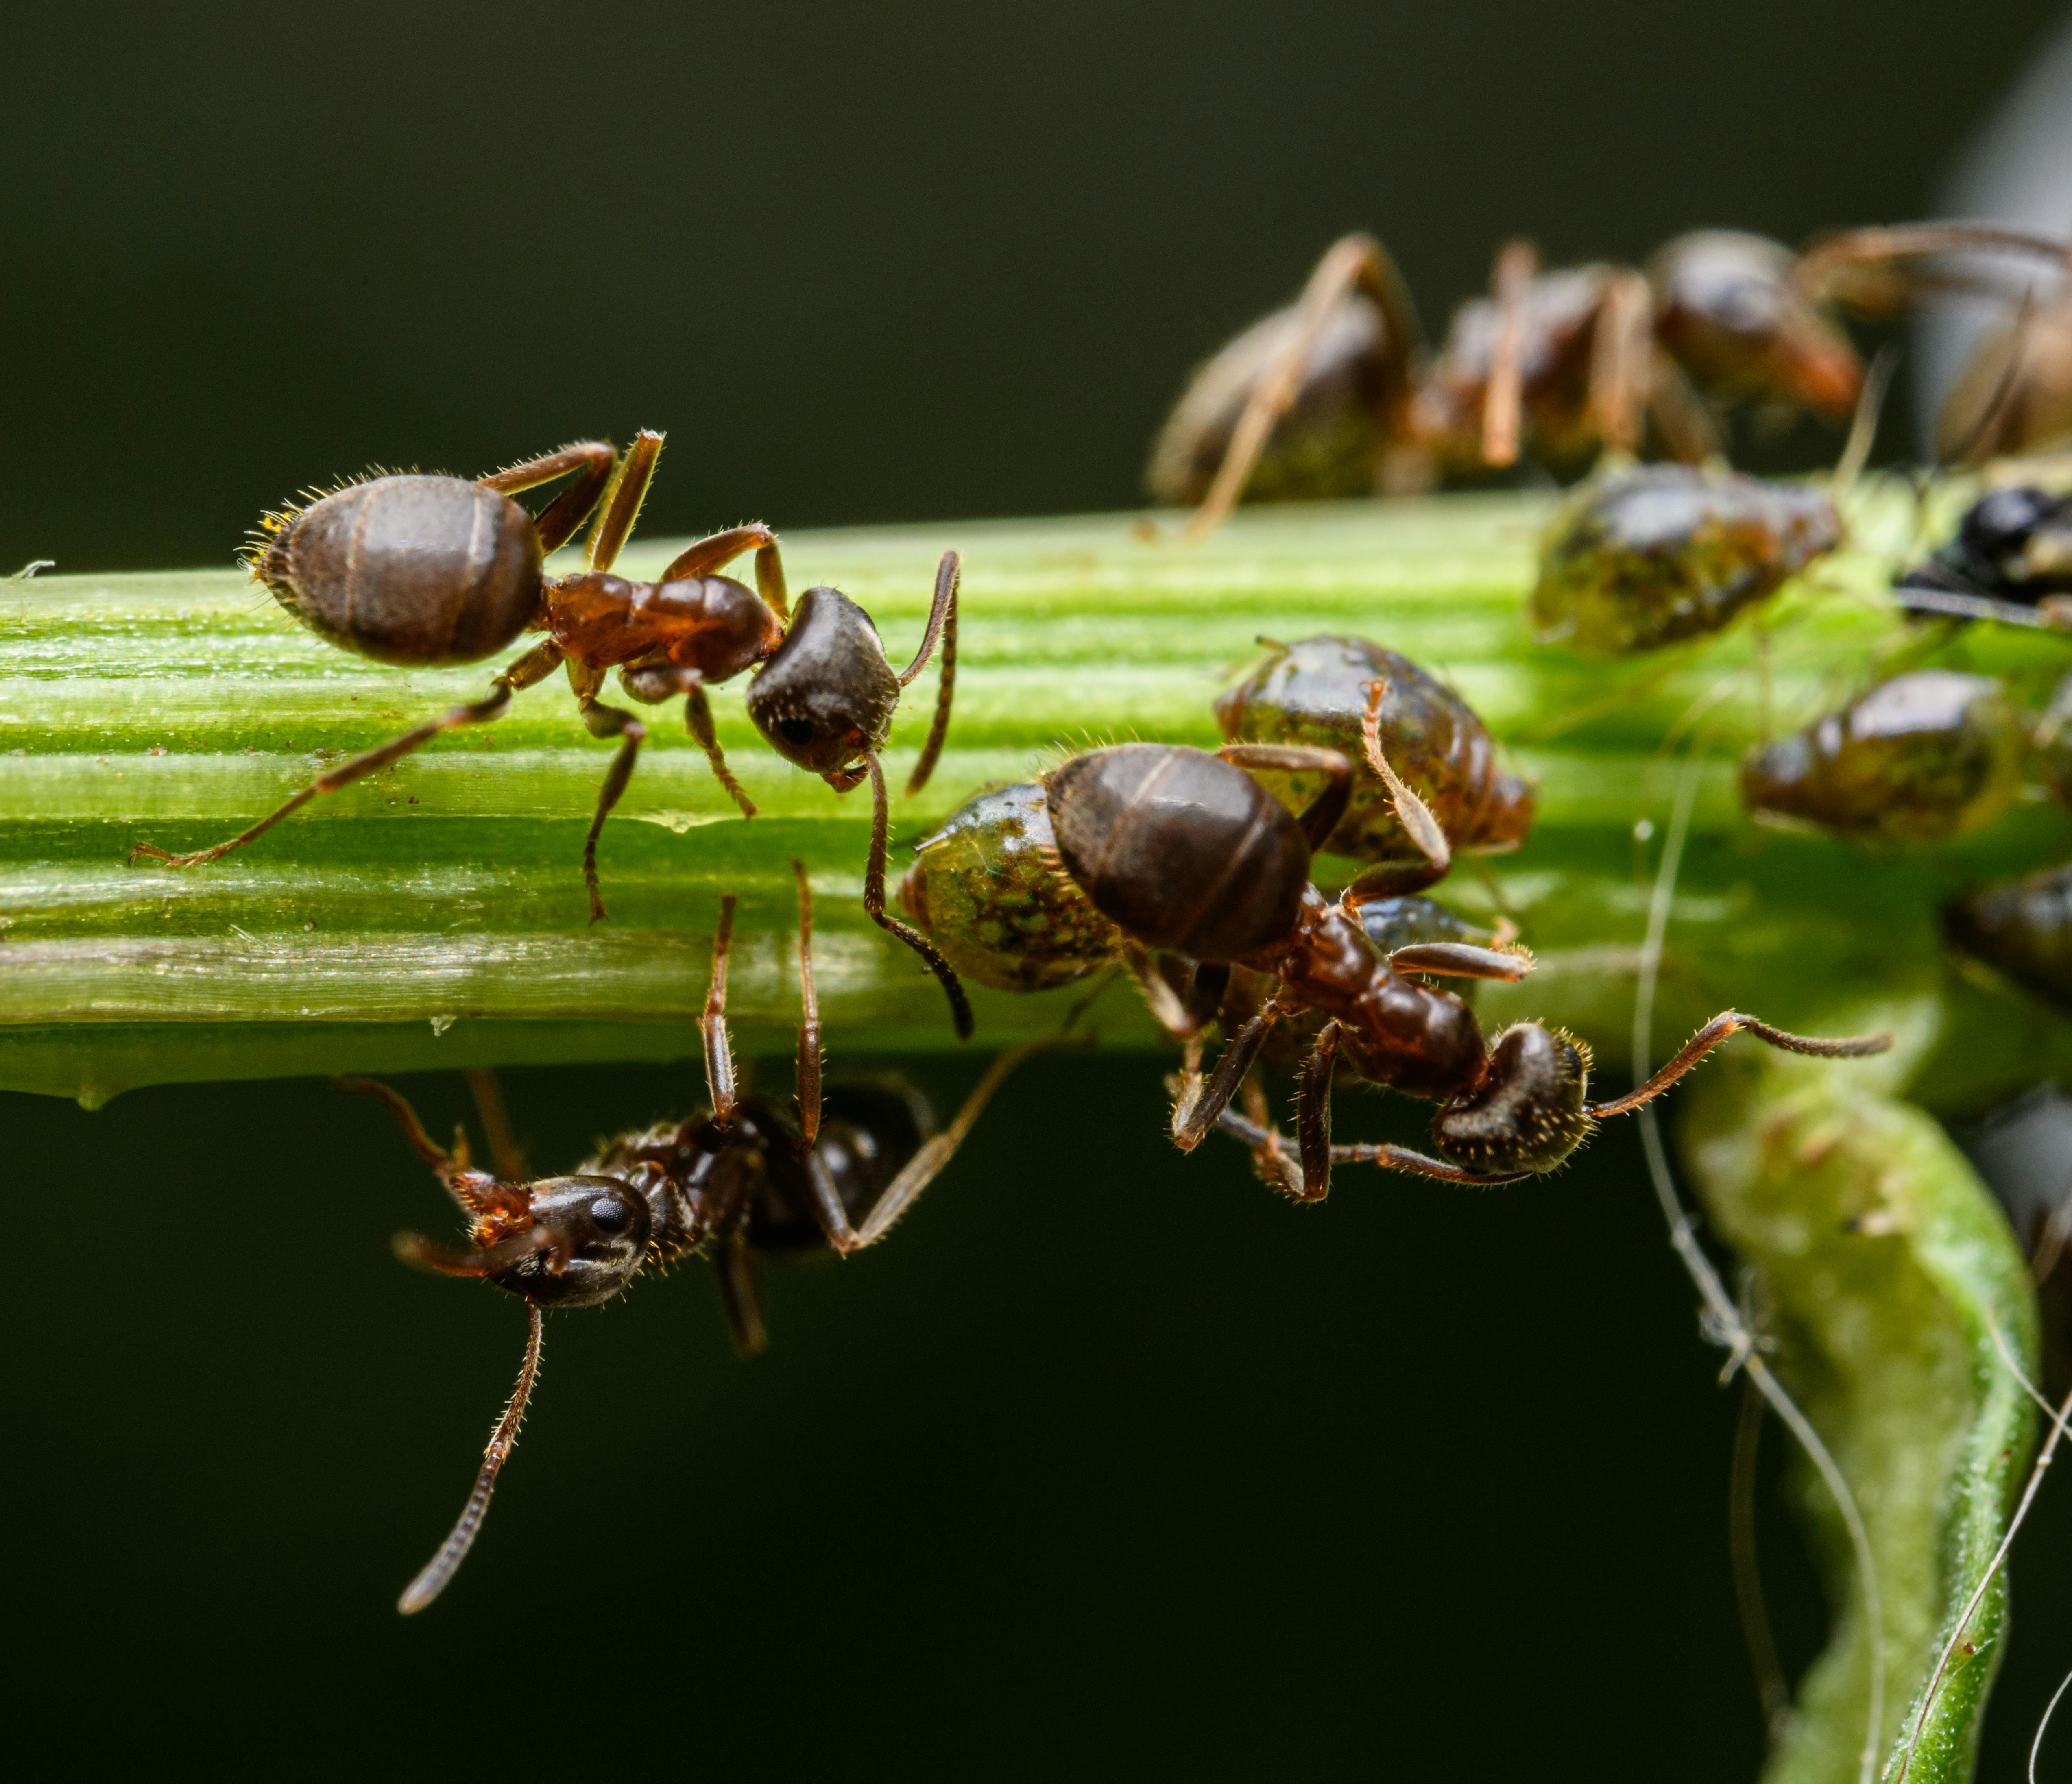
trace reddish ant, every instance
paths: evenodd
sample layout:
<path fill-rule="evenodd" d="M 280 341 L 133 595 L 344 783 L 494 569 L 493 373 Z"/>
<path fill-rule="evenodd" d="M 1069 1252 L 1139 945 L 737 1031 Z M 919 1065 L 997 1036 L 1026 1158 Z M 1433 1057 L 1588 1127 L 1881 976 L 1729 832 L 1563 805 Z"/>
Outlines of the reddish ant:
<path fill-rule="evenodd" d="M 1651 421 L 1671 458 L 1696 463 L 1719 450 L 1720 433 L 1704 400 L 1757 401 L 1844 420 L 1856 405 L 1864 376 L 1856 351 L 1826 313 L 1835 306 L 1886 314 L 1919 290 L 2007 289 L 1952 265 L 1954 257 L 2001 252 L 2063 265 L 2064 245 L 2012 230 L 1933 224 L 1906 230 L 1856 231 L 1799 257 L 1768 239 L 1733 232 L 1698 231 L 1667 244 L 1643 272 L 1603 265 L 1543 273 L 1530 244 L 1512 242 L 1496 258 L 1492 296 L 1462 306 L 1437 355 L 1425 357 L 1405 284 L 1379 241 L 1362 233 L 1343 237 L 1320 259 L 1298 302 L 1257 323 L 1202 367 L 1161 432 L 1148 477 L 1157 500 L 1198 506 L 1185 536 L 1205 538 L 1248 492 L 1271 499 L 1421 489 L 1437 477 L 1511 464 L 1528 442 L 1553 463 L 1579 463 L 1602 446 L 1634 452 Z"/>
<path fill-rule="evenodd" d="M 652 583 L 611 575 L 652 481 L 664 436 L 643 430 L 618 464 L 608 442 L 584 442 L 476 481 L 415 475 L 377 476 L 265 517 L 247 561 L 278 600 L 328 641 L 385 664 L 425 667 L 481 661 L 529 629 L 549 635 L 493 679 L 489 697 L 450 711 L 327 771 L 240 834 L 206 850 L 178 855 L 142 841 L 130 853 L 182 868 L 204 865 L 246 845 L 314 799 L 387 767 L 445 732 L 500 717 L 513 697 L 564 664 L 592 735 L 621 738 L 586 839 L 582 867 L 594 923 L 604 916 L 595 857 L 602 826 L 629 783 L 647 726 L 597 698 L 611 668 L 634 701 L 653 705 L 683 693 L 689 729 L 745 817 L 757 811 L 725 763 L 705 689 L 760 665 L 746 702 L 750 718 L 777 753 L 845 791 L 869 776 L 875 800 L 865 904 L 874 919 L 918 952 L 944 984 L 962 1036 L 970 1032 L 969 1011 L 954 974 L 924 939 L 883 912 L 887 798 L 879 762 L 899 696 L 942 643 L 943 668 L 934 721 L 906 791 L 925 786 L 944 742 L 953 692 L 960 557 L 943 554 L 925 635 L 911 664 L 895 674 L 869 616 L 837 589 L 810 588 L 791 611 L 776 536 L 757 523 L 713 534 L 682 551 Z M 570 540 L 595 509 L 584 570 L 563 578 L 545 573 L 543 559 Z M 535 520 L 509 496 L 573 472 L 578 479 Z M 749 549 L 755 552 L 756 592 L 716 572 Z"/>
<path fill-rule="evenodd" d="M 830 1086 L 824 1120 L 820 1030 L 812 957 L 811 901 L 804 865 L 794 861 L 800 906 L 800 970 L 803 1010 L 796 1058 L 798 1123 L 767 1098 L 738 1092 L 726 1017 L 726 980 L 735 899 L 722 899 L 702 1027 L 709 1105 L 684 1121 L 621 1136 L 568 1176 L 529 1179 L 493 1095 L 477 1080 L 500 1175 L 472 1169 L 463 1129 L 450 1153 L 433 1141 L 405 1098 L 380 1083 L 341 1079 L 337 1087 L 383 1102 L 469 1222 L 471 1248 L 458 1252 L 417 1234 L 401 1236 L 397 1250 L 405 1260 L 448 1276 L 484 1279 L 526 1302 L 529 1334 L 515 1393 L 495 1426 L 474 1489 L 450 1535 L 399 1601 L 405 1614 L 425 1609 L 450 1581 L 478 1535 L 500 1472 L 513 1445 L 539 1369 L 545 1309 L 594 1305 L 617 1296 L 643 1268 L 694 1255 L 712 1256 L 724 1312 L 738 1351 L 751 1357 L 765 1346 L 758 1260 L 766 1254 L 829 1250 L 846 1256 L 880 1239 L 952 1158 L 989 1100 L 1020 1062 L 1057 1038 L 1027 1044 L 996 1059 L 946 1129 L 931 1137 L 927 1108 L 912 1093 Z"/>
<path fill-rule="evenodd" d="M 1309 880 L 1310 859 L 1344 815 L 1351 789 L 1351 764 L 1340 752 L 1311 746 L 1232 744 L 1214 754 L 1180 746 L 1129 743 L 1071 758 L 1043 783 L 1061 869 L 1099 909 L 1141 947 L 1177 954 L 1213 972 L 1243 965 L 1264 976 L 1272 989 L 1264 1007 L 1240 1026 L 1206 1086 L 1190 1058 L 1171 1125 L 1175 1143 L 1190 1151 L 1225 1113 L 1274 1026 L 1285 1017 L 1316 1010 L 1326 1017 L 1300 1076 L 1297 1157 L 1287 1157 L 1277 1132 L 1253 1135 L 1261 1174 L 1305 1201 L 1325 1195 L 1333 1162 L 1367 1161 L 1460 1182 L 1498 1182 L 1556 1169 L 1585 1140 L 1597 1121 L 1629 1112 L 1659 1095 L 1729 1036 L 1744 1030 L 1786 1050 L 1825 1057 L 1856 1057 L 1888 1048 L 1889 1034 L 1829 1040 L 1795 1036 L 1734 1010 L 1717 1015 L 1638 1091 L 1601 1104 L 1587 1101 L 1590 1052 L 1580 1040 L 1533 1021 L 1515 1025 L 1488 1042 L 1462 1000 L 1409 974 L 1519 980 L 1530 959 L 1512 952 L 1449 942 L 1416 943 L 1383 956 L 1369 943 L 1357 914 L 1358 892 L 1328 902 Z M 1395 1145 L 1332 1146 L 1329 1089 L 1339 1054 L 1361 1078 L 1441 1104 L 1433 1123 L 1439 1159 Z M 1398 814 L 1437 866 L 1445 845 L 1437 824 L 1375 746 L 1369 726 L 1369 766 L 1396 795 Z M 1324 774 L 1326 789 L 1297 817 L 1244 771 L 1248 767 Z"/>

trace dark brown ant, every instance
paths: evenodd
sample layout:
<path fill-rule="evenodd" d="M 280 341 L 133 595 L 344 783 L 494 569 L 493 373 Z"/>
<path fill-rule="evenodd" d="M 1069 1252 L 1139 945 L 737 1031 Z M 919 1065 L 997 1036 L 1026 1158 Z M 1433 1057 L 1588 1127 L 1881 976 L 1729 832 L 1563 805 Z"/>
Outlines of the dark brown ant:
<path fill-rule="evenodd" d="M 943 668 L 933 724 L 906 791 L 925 786 L 945 739 L 954 681 L 960 557 L 944 553 L 926 633 L 913 662 L 895 674 L 869 616 L 836 589 L 810 588 L 791 612 L 777 537 L 759 522 L 716 533 L 681 552 L 653 583 L 611 575 L 652 479 L 664 436 L 643 430 L 621 460 L 606 442 L 584 442 L 476 481 L 415 475 L 376 476 L 265 518 L 247 561 L 278 600 L 329 642 L 386 664 L 422 667 L 479 662 L 529 629 L 549 635 L 494 678 L 487 699 L 461 705 L 326 772 L 240 834 L 206 850 L 178 855 L 142 841 L 130 853 L 181 868 L 209 863 L 249 843 L 313 800 L 385 768 L 445 732 L 500 717 L 513 696 L 565 664 L 591 734 L 621 739 L 585 841 L 584 874 L 594 922 L 604 917 L 595 858 L 601 827 L 628 785 L 647 728 L 631 713 L 597 698 L 611 668 L 633 700 L 653 705 L 683 693 L 689 729 L 745 817 L 757 810 L 726 765 L 705 689 L 761 665 L 746 702 L 750 717 L 774 750 L 844 791 L 870 777 L 875 807 L 865 903 L 874 919 L 921 955 L 948 994 L 960 1036 L 970 1033 L 969 1009 L 952 972 L 923 938 L 883 911 L 887 800 L 879 761 L 898 697 L 942 643 Z M 563 578 L 546 574 L 543 559 L 570 540 L 595 509 L 584 570 Z M 536 520 L 509 496 L 573 472 L 578 479 Z M 716 572 L 749 549 L 755 552 L 756 591 Z"/>
<path fill-rule="evenodd" d="M 2011 291 L 2007 282 L 1967 269 L 1961 257 L 1998 252 L 2062 265 L 2063 244 L 1993 227 L 1941 224 L 1849 233 L 1798 257 L 1780 244 L 1739 232 L 1698 231 L 1671 241 L 1641 271 L 1601 264 L 1543 273 L 1530 244 L 1514 241 L 1497 256 L 1490 296 L 1461 306 L 1437 354 L 1425 355 L 1406 287 L 1382 244 L 1363 233 L 1343 237 L 1318 261 L 1298 302 L 1256 323 L 1201 368 L 1161 432 L 1147 478 L 1157 500 L 1197 507 L 1185 536 L 1207 537 L 1248 492 L 1268 499 L 1406 491 L 1515 462 L 1527 443 L 1553 465 L 1581 464 L 1602 447 L 1637 452 L 1651 422 L 1670 458 L 1695 464 L 1719 450 L 1720 434 L 1707 402 L 1753 401 L 1844 421 L 1857 405 L 1865 376 L 1860 357 L 1828 312 L 1889 314 L 1926 290 Z"/>
<path fill-rule="evenodd" d="M 1021 1061 L 1063 1037 L 1027 1044 L 997 1058 L 944 1131 L 931 1136 L 928 1110 L 917 1096 L 878 1087 L 828 1087 L 824 1120 L 820 1029 L 812 958 L 812 906 L 804 864 L 794 862 L 800 905 L 800 972 L 803 1009 L 796 1058 L 798 1122 L 767 1097 L 738 1091 L 726 1017 L 726 978 L 735 900 L 722 899 L 702 1027 L 709 1107 L 684 1120 L 613 1140 L 571 1175 L 530 1179 L 496 1103 L 483 1106 L 500 1175 L 472 1169 L 463 1129 L 450 1153 L 435 1144 L 403 1096 L 377 1082 L 341 1079 L 337 1087 L 383 1102 L 469 1222 L 471 1248 L 459 1252 L 414 1233 L 396 1242 L 404 1260 L 448 1276 L 484 1279 L 526 1302 L 529 1330 L 516 1389 L 493 1429 L 477 1481 L 451 1533 L 399 1601 L 405 1614 L 425 1609 L 447 1585 L 475 1542 L 538 1374 L 545 1310 L 596 1305 L 618 1295 L 643 1269 L 697 1254 L 712 1256 L 724 1312 L 738 1351 L 751 1357 L 765 1346 L 759 1261 L 764 1255 L 828 1250 L 846 1256 L 880 1239 L 952 1158 L 991 1096 Z"/>
<path fill-rule="evenodd" d="M 1311 1010 L 1326 1017 L 1300 1076 L 1297 1157 L 1288 1157 L 1277 1134 L 1261 1132 L 1256 1143 L 1261 1174 L 1305 1201 L 1326 1194 L 1333 1162 L 1366 1161 L 1459 1182 L 1498 1182 L 1556 1169 L 1602 1120 L 1627 1112 L 1659 1095 L 1729 1036 L 1744 1030 L 1784 1050 L 1823 1057 L 1854 1057 L 1887 1049 L 1889 1034 L 1827 1040 L 1795 1036 L 1734 1010 L 1717 1015 L 1638 1091 L 1603 1103 L 1587 1101 L 1590 1052 L 1580 1040 L 1533 1021 L 1514 1025 L 1488 1042 L 1462 1000 L 1420 981 L 1424 974 L 1517 981 L 1530 968 L 1529 956 L 1458 943 L 1416 943 L 1382 956 L 1368 941 L 1358 916 L 1356 893 L 1329 902 L 1309 880 L 1310 859 L 1344 816 L 1352 786 L 1352 765 L 1341 752 L 1313 746 L 1232 744 L 1214 754 L 1180 746 L 1128 743 L 1072 757 L 1044 781 L 1059 867 L 1135 943 L 1217 969 L 1242 965 L 1271 981 L 1266 1005 L 1240 1026 L 1205 1085 L 1191 1052 L 1171 1126 L 1176 1145 L 1190 1151 L 1224 1115 L 1277 1021 Z M 1339 1056 L 1362 1079 L 1441 1104 L 1433 1123 L 1439 1159 L 1395 1145 L 1332 1146 L 1329 1090 Z M 1371 745 L 1373 771 L 1394 791 L 1406 832 L 1424 841 L 1436 865 L 1445 842 L 1429 813 Z M 1328 784 L 1298 818 L 1244 770 L 1322 772 Z"/>

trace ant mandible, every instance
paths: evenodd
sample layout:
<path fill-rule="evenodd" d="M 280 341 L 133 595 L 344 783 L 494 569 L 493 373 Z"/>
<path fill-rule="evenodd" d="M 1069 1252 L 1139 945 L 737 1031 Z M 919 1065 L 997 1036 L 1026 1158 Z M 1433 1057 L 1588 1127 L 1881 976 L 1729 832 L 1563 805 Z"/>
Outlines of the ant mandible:
<path fill-rule="evenodd" d="M 647 730 L 632 714 L 597 698 L 611 668 L 633 700 L 650 705 L 684 694 L 689 729 L 745 817 L 757 810 L 726 765 L 704 689 L 763 664 L 748 709 L 763 735 L 782 754 L 844 790 L 870 775 L 877 804 L 865 902 L 874 919 L 920 953 L 944 982 L 964 1034 L 970 1021 L 956 979 L 922 938 L 882 913 L 886 800 L 878 762 L 898 697 L 943 643 L 944 667 L 934 722 L 906 791 L 925 785 L 946 736 L 954 676 L 959 557 L 943 555 L 926 635 L 911 664 L 895 675 L 867 615 L 835 589 L 809 589 L 791 612 L 776 536 L 758 522 L 712 535 L 682 551 L 652 583 L 611 575 L 653 477 L 664 436 L 643 430 L 622 459 L 607 442 L 583 442 L 478 480 L 413 474 L 372 477 L 265 518 L 246 561 L 277 599 L 328 641 L 385 664 L 423 668 L 481 661 L 529 629 L 549 635 L 494 678 L 488 698 L 461 705 L 326 772 L 240 834 L 206 850 L 179 855 L 141 841 L 130 853 L 180 868 L 204 865 L 246 845 L 312 800 L 385 768 L 445 732 L 500 717 L 513 697 L 565 665 L 591 734 L 621 739 L 585 841 L 584 874 L 594 922 L 604 916 L 595 859 L 601 827 L 628 785 Z M 545 573 L 543 559 L 572 538 L 594 509 L 584 570 L 563 578 Z M 577 480 L 535 520 L 510 495 L 574 473 Z M 716 572 L 749 549 L 755 552 L 756 592 Z"/>
<path fill-rule="evenodd" d="M 835 1085 L 823 1099 L 820 1028 L 812 957 L 812 905 L 804 865 L 794 861 L 801 912 L 799 961 L 803 1009 L 796 1058 L 798 1123 L 768 1098 L 738 1091 L 726 1016 L 726 980 L 735 899 L 723 898 L 701 1027 L 709 1106 L 684 1121 L 621 1136 L 568 1176 L 531 1179 L 495 1103 L 483 1096 L 500 1174 L 472 1169 L 463 1129 L 450 1153 L 431 1139 L 408 1102 L 388 1086 L 360 1079 L 336 1079 L 337 1087 L 384 1103 L 470 1224 L 471 1248 L 458 1252 L 417 1234 L 401 1235 L 396 1247 L 405 1260 L 450 1276 L 484 1279 L 525 1302 L 529 1328 L 516 1388 L 494 1427 L 475 1484 L 452 1531 L 398 1601 L 405 1615 L 425 1609 L 448 1585 L 478 1536 L 500 1473 L 515 1442 L 540 1366 L 545 1310 L 594 1305 L 615 1297 L 643 1269 L 693 1255 L 712 1256 L 724 1312 L 738 1351 L 751 1357 L 765 1346 L 759 1261 L 765 1254 L 827 1249 L 847 1256 L 881 1239 L 953 1157 L 994 1091 L 1030 1053 L 1060 1043 L 1062 1035 L 1023 1045 L 994 1061 L 944 1131 L 931 1136 L 927 1108 L 916 1096 Z"/>
<path fill-rule="evenodd" d="M 1213 754 L 1182 746 L 1127 743 L 1071 758 L 1044 782 L 1059 865 L 1100 910 L 1141 945 L 1192 960 L 1212 975 L 1237 965 L 1264 975 L 1272 988 L 1264 1007 L 1240 1026 L 1206 1085 L 1190 1057 L 1171 1124 L 1176 1145 L 1191 1151 L 1226 1112 L 1277 1021 L 1311 1010 L 1326 1017 L 1299 1079 L 1297 1158 L 1287 1158 L 1275 1133 L 1258 1140 L 1260 1171 L 1304 1201 L 1326 1194 L 1333 1162 L 1365 1161 L 1463 1183 L 1500 1182 L 1556 1169 L 1586 1139 L 1597 1121 L 1630 1112 L 1659 1095 L 1729 1035 L 1745 1030 L 1782 1050 L 1822 1057 L 1855 1057 L 1888 1049 L 1889 1034 L 1830 1040 L 1794 1035 L 1732 1009 L 1714 1017 L 1638 1091 L 1603 1103 L 1587 1101 L 1590 1054 L 1583 1042 L 1534 1021 L 1515 1024 L 1488 1042 L 1462 1000 L 1407 974 L 1518 980 L 1530 969 L 1529 956 L 1457 942 L 1415 943 L 1383 956 L 1370 944 L 1358 917 L 1359 882 L 1334 903 L 1309 882 L 1309 859 L 1342 818 L 1351 791 L 1351 764 L 1341 752 L 1312 746 L 1231 744 Z M 1330 1086 L 1340 1054 L 1361 1078 L 1441 1104 L 1433 1121 L 1440 1159 L 1396 1145 L 1332 1146 Z M 1377 683 L 1371 693 L 1365 744 L 1370 766 L 1393 795 L 1404 826 L 1437 869 L 1447 857 L 1444 832 L 1381 754 L 1374 724 L 1386 690 Z M 1328 783 L 1297 818 L 1244 770 L 1322 772 Z"/>

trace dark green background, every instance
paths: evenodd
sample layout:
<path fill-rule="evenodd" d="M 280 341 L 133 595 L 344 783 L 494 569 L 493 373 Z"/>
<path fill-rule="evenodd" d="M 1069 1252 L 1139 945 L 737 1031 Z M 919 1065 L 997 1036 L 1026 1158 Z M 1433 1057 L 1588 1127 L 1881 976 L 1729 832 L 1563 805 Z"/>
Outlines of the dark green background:
<path fill-rule="evenodd" d="M 1226 1151 L 1182 1162 L 1162 1142 L 1157 1061 L 1056 1059 L 1025 1072 L 898 1242 L 846 1267 L 779 1275 L 767 1359 L 733 1361 L 701 1265 L 552 1330 L 540 1400 L 476 1558 L 435 1612 L 405 1625 L 389 1606 L 455 1512 L 523 1335 L 515 1302 L 397 1268 L 388 1235 L 443 1219 L 438 1192 L 375 1112 L 307 1083 L 136 1092 L 102 1112 L 2 1098 L 18 1284 L 7 1299 L 9 1613 L 15 1736 L 128 1762 L 446 1773 L 603 1763 L 712 1774 L 1749 1778 L 1761 1746 L 1727 1576 L 1724 1502 L 1733 1396 L 1720 1393 L 1625 1132 L 1551 1182 L 1485 1195 L 1355 1176 L 1318 1211 L 1277 1205 Z M 262 504 L 371 460 L 480 469 L 583 432 L 672 431 L 650 526 L 684 532 L 758 514 L 784 526 L 1112 506 L 1132 501 L 1145 445 L 1189 363 L 1296 285 L 1327 239 L 1358 224 L 1387 236 L 1436 330 L 1506 232 L 1531 232 L 1552 257 L 1630 256 L 1700 223 L 1806 232 L 1909 215 L 2058 8 L 1749 4 L 816 7 L 39 9 L 9 19 L 0 71 L 0 565 L 49 556 L 67 569 L 223 561 Z M 2072 1642 L 2072 1541 L 2058 1491 L 2016 1556 L 2016 1626 L 1983 1775 L 2009 1779 Z M 520 1074 L 512 1088 L 542 1167 L 695 1099 L 689 1071 Z M 1771 1491 L 1765 1522 L 1777 1616 L 1795 1661 L 1819 1641 L 1819 1601 Z M 919 1075 L 946 1103 L 976 1068 L 935 1063 Z M 457 1083 L 409 1087 L 450 1120 Z"/>

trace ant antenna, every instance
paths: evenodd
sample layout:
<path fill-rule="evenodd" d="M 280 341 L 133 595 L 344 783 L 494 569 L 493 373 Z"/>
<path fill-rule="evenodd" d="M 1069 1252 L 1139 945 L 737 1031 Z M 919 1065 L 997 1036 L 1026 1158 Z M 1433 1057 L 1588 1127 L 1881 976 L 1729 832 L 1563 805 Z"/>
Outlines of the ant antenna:
<path fill-rule="evenodd" d="M 544 1316 L 539 1304 L 528 1301 L 528 1336 L 524 1359 L 512 1397 L 492 1431 L 481 1470 L 458 1520 L 441 1548 L 404 1592 L 398 1601 L 399 1612 L 408 1616 L 425 1609 L 444 1590 L 474 1544 L 486 1513 L 500 1472 L 516 1441 L 540 1367 Z"/>
<path fill-rule="evenodd" d="M 956 660 L 958 597 L 960 583 L 960 554 L 950 549 L 939 560 L 927 629 L 914 660 L 898 677 L 902 689 L 911 684 L 927 663 L 940 637 L 942 660 L 937 701 L 929 732 L 905 791 L 906 796 L 911 797 L 925 787 L 935 766 L 945 740 L 950 716 Z"/>
<path fill-rule="evenodd" d="M 1868 462 L 1889 384 L 1898 363 L 1898 350 L 1890 343 L 1880 349 L 1865 376 L 1842 454 L 1830 479 L 1832 498 L 1838 503 L 1848 495 Z"/>
<path fill-rule="evenodd" d="M 2048 1725 L 2060 1701 L 2066 1696 L 2068 1687 L 2072 1687 L 2072 1672 L 2069 1671 L 2045 1707 L 2038 1724 L 2029 1756 L 2028 1768 L 2028 1784 L 2037 1784 L 2037 1763 Z"/>

